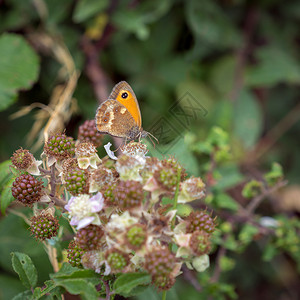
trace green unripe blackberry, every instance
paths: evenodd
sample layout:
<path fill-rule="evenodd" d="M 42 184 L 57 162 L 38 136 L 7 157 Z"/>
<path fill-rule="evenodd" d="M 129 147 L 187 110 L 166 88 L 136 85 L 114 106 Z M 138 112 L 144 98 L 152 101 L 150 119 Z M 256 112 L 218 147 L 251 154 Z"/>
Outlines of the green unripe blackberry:
<path fill-rule="evenodd" d="M 99 248 L 102 244 L 101 239 L 103 237 L 104 233 L 100 226 L 94 225 L 92 224 L 79 230 L 78 231 L 76 235 L 76 241 L 79 247 L 85 251 L 95 250 Z"/>
<path fill-rule="evenodd" d="M 71 241 L 69 245 L 67 250 L 67 254 L 68 262 L 74 267 L 82 268 L 81 259 L 83 255 L 85 252 L 77 245 L 75 241 Z"/>
<path fill-rule="evenodd" d="M 119 208 L 123 210 L 127 210 L 138 207 L 141 205 L 144 197 L 143 187 L 139 182 L 131 180 L 127 180 L 129 181 L 120 181 L 114 191 L 115 202 L 116 202 Z"/>
<path fill-rule="evenodd" d="M 97 131 L 95 124 L 95 120 L 86 120 L 80 127 L 79 125 L 78 134 L 78 140 L 81 141 L 87 141 L 91 142 L 97 147 L 101 146 L 102 144 L 103 137 L 104 135 Z"/>
<path fill-rule="evenodd" d="M 192 235 L 190 239 L 189 245 L 190 247 L 193 251 L 196 256 L 200 256 L 206 254 L 208 254 L 211 248 L 210 239 L 209 241 L 210 236 L 211 235 L 204 231 L 195 231 Z"/>
<path fill-rule="evenodd" d="M 169 290 L 175 283 L 175 278 L 172 276 L 157 276 L 152 279 L 152 284 L 156 286 L 159 290 L 163 291 L 165 290 Z"/>
<path fill-rule="evenodd" d="M 64 179 L 66 183 L 65 185 L 67 190 L 74 196 L 81 194 L 88 194 L 89 190 L 89 174 L 88 170 L 84 169 L 80 169 L 77 165 L 73 168 L 69 168 L 69 169 L 64 176 Z"/>
<path fill-rule="evenodd" d="M 17 169 L 21 170 L 25 170 L 31 166 L 34 162 L 34 158 L 32 154 L 28 150 L 20 148 L 21 149 L 16 150 L 11 158 L 12 163 Z"/>
<path fill-rule="evenodd" d="M 146 243 L 147 237 L 146 227 L 140 224 L 134 224 L 128 228 L 126 233 L 125 234 L 125 239 L 127 247 L 133 250 L 137 250 L 139 249 Z"/>
<path fill-rule="evenodd" d="M 49 137 L 44 147 L 44 152 L 49 156 L 53 156 L 58 159 L 64 159 L 69 158 L 75 155 L 75 143 L 73 139 L 73 138 L 67 136 L 63 133 L 61 134 L 57 133 Z"/>
<path fill-rule="evenodd" d="M 108 206 L 117 206 L 118 203 L 115 200 L 114 191 L 117 185 L 115 184 L 117 183 L 108 183 L 108 184 L 104 186 L 101 188 L 101 192 L 105 200 L 105 204 Z"/>
<path fill-rule="evenodd" d="M 193 211 L 186 219 L 187 224 L 186 228 L 186 232 L 188 233 L 192 233 L 195 231 L 200 231 L 202 230 L 210 234 L 212 234 L 215 230 L 215 221 L 204 211 Z"/>
<path fill-rule="evenodd" d="M 122 272 L 125 267 L 129 264 L 129 258 L 128 254 L 125 253 L 120 251 L 120 250 L 113 248 L 108 251 L 105 256 L 106 256 L 106 260 L 109 265 L 111 268 L 112 273 L 117 273 Z"/>
<path fill-rule="evenodd" d="M 43 184 L 43 183 L 31 175 L 29 174 L 23 174 L 18 177 L 15 180 L 12 185 L 12 194 L 14 198 L 22 203 L 27 206 L 31 206 L 33 203 L 38 202 L 41 198 L 43 194 L 42 192 Z"/>
<path fill-rule="evenodd" d="M 164 247 L 165 248 L 157 248 L 150 251 L 145 255 L 145 261 L 144 268 L 151 274 L 152 278 L 156 278 L 160 276 L 165 277 L 169 277 L 176 265 L 176 260 L 175 256 L 169 249 Z"/>
<path fill-rule="evenodd" d="M 42 240 L 49 239 L 57 235 L 59 227 L 57 218 L 49 214 L 41 214 L 37 216 L 33 216 L 31 220 L 30 230 L 33 236 L 37 239 Z"/>

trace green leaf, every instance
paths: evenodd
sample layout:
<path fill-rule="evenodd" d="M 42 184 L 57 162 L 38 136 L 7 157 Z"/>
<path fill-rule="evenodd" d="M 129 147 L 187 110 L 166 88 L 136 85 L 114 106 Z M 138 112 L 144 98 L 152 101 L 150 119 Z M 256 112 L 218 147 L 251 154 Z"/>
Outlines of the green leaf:
<path fill-rule="evenodd" d="M 262 182 L 260 182 L 256 180 L 252 180 L 246 184 L 243 188 L 242 193 L 243 197 L 248 198 L 252 198 L 256 196 L 262 192 L 262 188 L 263 186 Z"/>
<path fill-rule="evenodd" d="M 45 295 L 55 295 L 58 297 L 63 293 L 62 288 L 58 286 L 57 285 L 54 281 L 50 280 L 49 280 L 44 283 L 45 286 L 42 288 L 39 287 L 35 288 L 33 295 L 33 299 L 39 299 Z"/>
<path fill-rule="evenodd" d="M 282 82 L 291 83 L 300 83 L 300 65 L 299 63 L 292 54 L 277 47 L 277 46 L 270 45 L 262 48 L 258 51 L 257 55 L 258 61 L 257 65 L 249 68 L 246 73 L 245 84 L 251 87 L 259 87 L 257 86 L 271 87 L 277 84 Z"/>
<path fill-rule="evenodd" d="M 73 19 L 74 21 L 79 23 L 84 21 L 104 11 L 107 7 L 109 3 L 109 1 L 107 0 L 79 0 L 76 5 L 75 8 L 73 15 Z"/>
<path fill-rule="evenodd" d="M 23 37 L 15 34 L 9 34 L 5 33 L 0 36 L 0 104 L 1 102 L 0 109 L 5 109 L 14 102 L 16 92 L 20 89 L 29 89 L 37 79 L 39 70 L 39 58 Z"/>
<path fill-rule="evenodd" d="M 235 266 L 236 263 L 235 260 L 226 256 L 222 256 L 224 257 L 221 257 L 220 262 L 220 267 L 222 271 L 227 271 L 232 270 Z"/>
<path fill-rule="evenodd" d="M 6 160 L 0 164 L 0 186 L 1 186 L 7 182 L 12 176 L 12 174 L 9 167 L 11 166 L 11 160 Z"/>
<path fill-rule="evenodd" d="M 241 91 L 237 100 L 234 115 L 234 134 L 239 138 L 240 138 L 246 148 L 252 148 L 255 144 L 261 133 L 262 127 L 262 113 L 260 108 L 257 102 L 252 93 L 245 90 Z"/>
<path fill-rule="evenodd" d="M 217 194 L 214 200 L 218 208 L 228 209 L 233 211 L 237 211 L 239 206 L 238 205 L 236 201 L 231 197 L 228 194 L 222 193 L 218 194 Z"/>
<path fill-rule="evenodd" d="M 26 288 L 32 288 L 36 286 L 37 282 L 37 271 L 30 257 L 27 255 L 23 253 L 17 252 L 13 252 L 11 253 L 12 259 L 12 265 L 14 270 L 19 276 L 21 281 Z"/>
<path fill-rule="evenodd" d="M 186 3 L 186 17 L 188 24 L 196 36 L 204 40 L 205 44 L 210 44 L 227 47 L 228 46 L 238 45 L 240 41 L 240 38 L 234 24 L 231 19 L 221 7 L 216 2 L 208 0 L 187 0 Z"/>
<path fill-rule="evenodd" d="M 126 273 L 128 274 L 123 274 L 119 277 L 118 277 L 114 283 L 113 288 L 116 293 L 119 294 L 123 295 L 128 294 L 135 288 L 140 285 L 146 285 L 150 284 L 151 280 L 151 276 L 147 273 Z"/>
<path fill-rule="evenodd" d="M 58 279 L 53 280 L 55 281 L 56 285 L 58 285 L 64 287 L 70 294 L 75 295 L 80 295 L 82 300 L 98 300 L 99 298 L 99 294 L 96 289 L 94 284 L 83 279 L 64 279 L 62 280 Z"/>
<path fill-rule="evenodd" d="M 27 291 L 22 292 L 18 294 L 14 297 L 13 296 L 12 300 L 32 300 L 30 299 L 35 300 L 39 298 L 34 298 L 32 294 L 32 291 L 31 290 L 27 290 Z"/>
<path fill-rule="evenodd" d="M 277 255 L 279 252 L 279 250 L 275 248 L 277 247 L 272 244 L 268 244 L 265 248 L 264 246 L 264 250 L 262 258 L 265 261 L 271 261 L 275 255 Z"/>
<path fill-rule="evenodd" d="M 71 279 L 88 279 L 92 282 L 96 284 L 98 284 L 100 279 L 99 280 L 99 275 L 94 272 L 94 271 L 86 269 L 81 269 L 74 267 L 67 263 L 64 263 L 59 271 L 55 273 L 50 275 L 50 278 L 54 280 Z"/>
<path fill-rule="evenodd" d="M 282 180 L 283 176 L 283 172 L 282 167 L 281 165 L 275 162 L 272 164 L 271 171 L 265 174 L 264 176 L 269 186 L 273 186 L 275 184 L 279 181 Z"/>
<path fill-rule="evenodd" d="M 258 233 L 258 228 L 252 225 L 248 224 L 244 225 L 240 232 L 238 237 L 241 242 L 245 244 L 246 244 L 250 243 L 253 239 L 253 236 Z"/>
<path fill-rule="evenodd" d="M 11 188 L 13 183 L 15 179 L 16 178 L 12 178 L 8 183 L 6 183 L 1 194 L 1 212 L 4 216 L 7 208 L 15 199 L 12 195 L 12 193 Z"/>
<path fill-rule="evenodd" d="M 217 182 L 217 183 L 214 187 L 215 189 L 222 190 L 229 188 L 243 181 L 244 180 L 244 176 L 240 173 L 238 166 L 235 164 L 227 164 L 217 169 L 220 175 L 220 177 Z"/>

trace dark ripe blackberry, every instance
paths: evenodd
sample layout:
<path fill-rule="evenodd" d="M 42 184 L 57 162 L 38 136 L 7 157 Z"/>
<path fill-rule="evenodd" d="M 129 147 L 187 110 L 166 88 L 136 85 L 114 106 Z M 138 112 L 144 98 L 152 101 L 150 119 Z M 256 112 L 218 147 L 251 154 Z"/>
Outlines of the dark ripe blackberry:
<path fill-rule="evenodd" d="M 89 190 L 89 171 L 85 169 L 81 169 L 77 166 L 74 166 L 74 168 L 70 168 L 66 173 L 64 177 L 66 189 L 74 196 L 81 194 L 88 194 Z"/>
<path fill-rule="evenodd" d="M 166 277 L 170 276 L 171 272 L 172 272 L 176 265 L 176 260 L 175 256 L 169 249 L 164 247 L 165 248 L 158 248 L 154 249 L 146 254 L 145 257 L 145 261 L 144 268 L 151 274 L 152 278 L 156 278 L 159 276 Z"/>
<path fill-rule="evenodd" d="M 85 252 L 77 245 L 75 241 L 71 241 L 69 245 L 67 250 L 67 254 L 68 262 L 74 267 L 82 268 L 81 259 L 83 255 Z"/>
<path fill-rule="evenodd" d="M 105 256 L 107 262 L 111 268 L 111 272 L 114 273 L 119 273 L 123 271 L 125 267 L 129 264 L 129 255 L 115 248 L 112 249 L 108 250 Z"/>
<path fill-rule="evenodd" d="M 208 254 L 211 248 L 210 238 L 210 234 L 204 231 L 195 231 L 192 235 L 190 239 L 189 245 L 190 247 L 193 251 L 196 256 L 200 256 L 206 254 Z"/>
<path fill-rule="evenodd" d="M 126 233 L 125 234 L 125 239 L 127 247 L 133 250 L 137 250 L 141 248 L 146 242 L 147 238 L 147 233 L 146 228 L 144 225 L 138 224 L 134 224 L 128 228 Z"/>
<path fill-rule="evenodd" d="M 169 290 L 175 283 L 175 278 L 172 276 L 157 276 L 152 279 L 152 284 L 156 286 L 159 290 L 163 291 L 165 290 Z"/>
<path fill-rule="evenodd" d="M 31 175 L 29 174 L 22 174 L 22 175 L 16 178 L 12 185 L 12 194 L 14 198 L 22 203 L 27 206 L 31 206 L 33 203 L 38 202 L 41 198 L 43 194 L 42 190 L 43 186 L 43 183 Z"/>
<path fill-rule="evenodd" d="M 100 226 L 95 225 L 91 224 L 93 225 L 88 225 L 88 226 L 79 230 L 78 231 L 76 235 L 76 241 L 79 247 L 85 251 L 95 250 L 101 247 L 102 242 L 101 241 L 102 236 L 103 237 L 104 233 Z"/>
<path fill-rule="evenodd" d="M 33 236 L 37 239 L 42 240 L 49 239 L 57 235 L 59 227 L 58 223 L 58 219 L 53 216 L 49 214 L 40 214 L 40 215 L 32 217 L 31 221 L 30 230 Z"/>
<path fill-rule="evenodd" d="M 58 159 L 64 159 L 72 157 L 75 155 L 75 143 L 73 139 L 73 138 L 67 136 L 63 133 L 61 134 L 57 133 L 49 137 L 44 147 L 44 152 L 49 156 L 53 156 Z"/>
<path fill-rule="evenodd" d="M 139 207 L 142 203 L 144 196 L 143 187 L 139 182 L 131 180 L 127 180 L 129 181 L 120 181 L 114 191 L 115 201 L 120 209 L 125 210 L 134 208 Z"/>
<path fill-rule="evenodd" d="M 25 170 L 31 166 L 34 162 L 34 158 L 32 154 L 28 150 L 20 148 L 21 149 L 19 149 L 13 153 L 13 155 L 11 158 L 12 163 L 17 169 L 21 170 Z"/>
<path fill-rule="evenodd" d="M 200 231 L 202 230 L 210 234 L 214 233 L 215 227 L 215 223 L 213 219 L 204 211 L 193 211 L 186 219 L 187 224 L 186 228 L 186 232 L 188 233 L 192 233 L 195 231 Z"/>
<path fill-rule="evenodd" d="M 104 135 L 98 132 L 95 126 L 95 120 L 86 120 L 80 127 L 79 125 L 78 136 L 78 140 L 83 141 L 87 141 L 91 142 L 97 147 L 101 146 L 102 144 L 103 137 Z"/>

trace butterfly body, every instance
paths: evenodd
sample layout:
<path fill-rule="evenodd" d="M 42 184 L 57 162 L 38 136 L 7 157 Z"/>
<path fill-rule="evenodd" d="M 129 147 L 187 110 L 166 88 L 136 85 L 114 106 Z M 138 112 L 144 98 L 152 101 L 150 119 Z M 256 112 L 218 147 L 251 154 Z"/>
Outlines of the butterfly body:
<path fill-rule="evenodd" d="M 97 130 L 102 133 L 106 133 L 118 137 L 122 137 L 128 140 L 134 140 L 134 139 L 146 137 L 148 133 L 142 129 L 141 124 L 141 116 L 139 106 L 135 95 L 132 89 L 127 82 L 123 81 L 115 86 L 110 95 L 108 99 L 99 106 L 96 113 L 95 121 Z"/>

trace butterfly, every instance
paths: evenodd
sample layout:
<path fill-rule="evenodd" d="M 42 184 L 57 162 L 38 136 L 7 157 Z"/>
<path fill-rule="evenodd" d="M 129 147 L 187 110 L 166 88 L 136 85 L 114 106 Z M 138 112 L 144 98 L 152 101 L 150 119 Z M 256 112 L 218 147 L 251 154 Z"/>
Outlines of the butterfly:
<path fill-rule="evenodd" d="M 134 92 L 128 83 L 124 81 L 122 81 L 116 84 L 108 98 L 108 99 L 99 106 L 96 112 L 95 121 L 97 130 L 102 133 L 106 133 L 113 136 L 125 138 L 126 142 L 128 140 L 140 139 L 148 136 L 149 133 L 141 128 L 142 122 L 141 115 L 138 102 Z"/>

